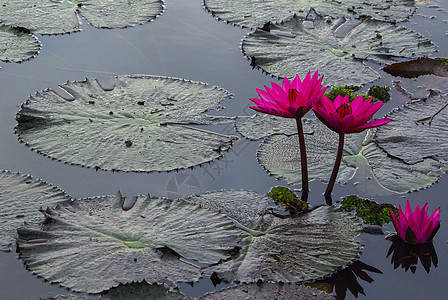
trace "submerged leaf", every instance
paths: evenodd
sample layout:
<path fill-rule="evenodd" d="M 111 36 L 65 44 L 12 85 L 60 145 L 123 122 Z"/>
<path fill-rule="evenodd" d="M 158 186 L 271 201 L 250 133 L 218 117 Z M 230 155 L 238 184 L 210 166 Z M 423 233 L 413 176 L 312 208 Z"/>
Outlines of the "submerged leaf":
<path fill-rule="evenodd" d="M 368 4 L 362 0 L 329 1 L 325 0 L 266 0 L 262 1 L 250 0 L 203 0 L 206 7 L 211 13 L 221 19 L 241 26 L 255 28 L 261 26 L 267 22 L 277 22 L 294 14 L 304 15 L 311 7 L 320 11 L 323 15 L 342 16 L 349 14 L 355 17 L 370 17 L 377 20 L 393 22 L 398 22 L 403 21 L 411 16 L 415 10 L 414 0 L 370 0 Z"/>
<path fill-rule="evenodd" d="M 383 68 L 384 71 L 392 75 L 407 78 L 415 78 L 424 75 L 431 75 L 431 74 L 443 77 L 448 77 L 448 65 L 437 59 L 425 58 L 419 58 L 419 59 L 398 63 L 387 66 Z"/>
<path fill-rule="evenodd" d="M 40 153 L 64 162 L 107 170 L 140 171 L 165 171 L 190 167 L 210 161 L 220 156 L 232 146 L 233 137 L 204 130 L 190 125 L 207 124 L 231 121 L 231 118 L 210 117 L 204 113 L 208 110 L 220 108 L 219 102 L 231 96 L 227 91 L 196 82 L 173 78 L 152 76 L 130 77 L 118 77 L 110 82 L 103 82 L 91 79 L 81 82 L 68 82 L 56 90 L 44 90 L 29 98 L 18 114 L 16 131 L 21 141 Z"/>
<path fill-rule="evenodd" d="M 386 116 L 392 119 L 390 123 L 378 129 L 376 133 L 376 140 L 379 146 L 393 156 L 401 159 L 410 164 L 415 164 L 431 157 L 447 162 L 448 158 L 448 95 L 433 91 L 427 99 L 414 102 L 406 105 L 401 108 L 391 112 Z"/>
<path fill-rule="evenodd" d="M 14 28 L 0 23 L 0 61 L 8 62 L 12 62 L 19 63 L 32 58 L 36 56 L 41 49 L 41 45 L 37 37 L 25 31 L 18 28 Z"/>
<path fill-rule="evenodd" d="M 334 297 L 330 295 L 313 288 L 307 287 L 303 285 L 275 283 L 262 283 L 260 284 L 255 283 L 251 284 L 243 284 L 235 287 L 224 289 L 224 290 L 208 294 L 200 299 L 206 300 L 221 299 L 243 299 L 248 300 L 271 299 L 290 299 L 313 300 L 327 300 L 334 299 Z"/>
<path fill-rule="evenodd" d="M 2 8 L 2 14 L 1 19 L 4 24 L 19 27 L 25 28 L 34 33 L 45 34 L 55 34 L 68 33 L 80 30 L 80 21 L 79 12 L 91 24 L 98 28 L 114 28 L 131 26 L 148 22 L 152 20 L 163 12 L 163 2 L 159 0 L 136 0 L 132 1 L 124 0 L 114 0 L 113 2 L 106 0 L 98 0 L 94 1 L 86 0 L 78 0 L 74 1 L 64 0 L 55 1 L 41 0 L 33 0 L 33 6 L 26 0 L 0 0 L 0 5 Z"/>
<path fill-rule="evenodd" d="M 347 213 L 333 207 L 320 207 L 312 211 L 303 213 L 293 218 L 278 218 L 269 213 L 271 200 L 266 196 L 251 192 L 243 191 L 219 191 L 189 198 L 186 200 L 227 214 L 245 234 L 242 248 L 235 259 L 224 261 L 209 268 L 208 273 L 216 273 L 218 277 L 227 281 L 254 282 L 260 281 L 287 282 L 297 282 L 315 279 L 331 274 L 341 267 L 346 266 L 360 254 L 360 245 L 353 240 L 360 233 L 361 225 L 356 218 Z"/>
<path fill-rule="evenodd" d="M 139 300 L 143 299 L 160 300 L 168 300 L 185 299 L 181 293 L 177 291 L 169 291 L 164 287 L 160 285 L 153 284 L 153 285 L 148 284 L 144 281 L 140 283 L 133 283 L 116 287 L 109 290 L 102 295 L 100 299 L 113 300 Z"/>
<path fill-rule="evenodd" d="M 326 84 L 336 86 L 354 85 L 358 86 L 379 78 L 378 74 L 362 62 L 365 61 L 383 64 L 389 64 L 395 62 L 397 58 L 409 58 L 427 55 L 436 50 L 431 41 L 404 27 L 369 19 L 363 20 L 355 20 L 324 18 L 317 14 L 312 19 L 293 16 L 279 23 L 267 24 L 251 33 L 243 40 L 242 49 L 244 54 L 252 60 L 252 65 L 261 68 L 266 72 L 275 76 L 291 78 L 297 74 L 298 70 L 312 70 L 319 69 L 320 73 L 324 74 Z"/>
<path fill-rule="evenodd" d="M 42 207 L 53 206 L 59 203 L 69 200 L 69 196 L 57 187 L 48 184 L 38 179 L 34 179 L 28 175 L 23 175 L 2 170 L 0 173 L 0 203 L 2 208 L 0 214 L 0 250 L 9 250 L 9 245 L 15 242 L 17 234 L 17 228 L 25 222 L 31 224 L 37 224 L 43 219 L 38 210 Z"/>
<path fill-rule="evenodd" d="M 83 291 L 91 293 L 97 293 L 119 285 L 144 280 L 150 284 L 165 284 L 171 286 L 176 282 L 196 282 L 201 276 L 200 267 L 210 265 L 229 258 L 238 246 L 241 236 L 240 231 L 236 229 L 232 222 L 222 215 L 182 201 L 174 201 L 146 196 L 140 196 L 135 199 L 126 199 L 119 193 L 115 196 L 106 196 L 78 200 L 45 211 L 46 220 L 40 227 L 30 226 L 19 228 L 18 248 L 20 252 L 20 256 L 31 271 L 51 282 L 57 282 L 75 291 Z"/>
<path fill-rule="evenodd" d="M 356 187 L 360 194 L 365 196 L 394 194 L 395 193 L 403 193 L 428 187 L 437 181 L 440 175 L 436 174 L 439 168 L 432 165 L 434 160 L 426 160 L 414 165 L 409 165 L 399 159 L 388 156 L 386 152 L 379 148 L 372 138 L 369 130 L 367 134 L 363 133 L 346 135 L 343 159 L 337 178 L 338 182 L 345 183 L 352 179 L 356 183 Z M 258 154 L 258 159 L 261 165 L 272 175 L 291 184 L 300 183 L 300 163 L 298 151 L 298 136 L 275 135 L 267 138 L 265 142 L 261 144 Z M 309 178 L 313 179 L 328 180 L 331 173 L 337 151 L 338 135 L 319 122 L 315 121 L 315 129 L 313 135 L 305 135 L 307 150 Z"/>

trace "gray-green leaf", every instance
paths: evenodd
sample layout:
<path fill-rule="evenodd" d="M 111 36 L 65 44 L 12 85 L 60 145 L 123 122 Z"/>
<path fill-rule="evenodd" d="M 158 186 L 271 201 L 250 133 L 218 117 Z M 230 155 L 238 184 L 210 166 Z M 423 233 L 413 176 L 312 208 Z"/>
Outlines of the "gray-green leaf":
<path fill-rule="evenodd" d="M 209 110 L 221 108 L 219 102 L 232 96 L 227 92 L 217 87 L 212 87 L 202 83 L 173 78 L 152 76 L 116 77 L 108 83 L 91 79 L 81 82 L 68 82 L 55 91 L 49 89 L 39 92 L 25 103 L 18 114 L 16 131 L 21 141 L 40 153 L 64 162 L 107 170 L 140 171 L 166 171 L 190 167 L 207 162 L 219 157 L 232 146 L 233 137 L 191 126 L 212 123 L 234 121 L 230 118 L 211 117 L 204 113 Z"/>
<path fill-rule="evenodd" d="M 407 164 L 401 160 L 390 156 L 384 151 L 380 149 L 372 139 L 370 131 L 366 133 L 352 134 L 346 135 L 343 159 L 337 178 L 339 182 L 345 183 L 352 179 L 356 186 L 357 191 L 364 196 L 383 195 L 398 193 L 403 193 L 428 187 L 439 179 L 438 167 L 433 165 L 434 161 L 429 159 L 413 165 Z M 261 165 L 272 175 L 291 184 L 300 183 L 300 161 L 298 151 L 298 136 L 275 135 L 270 137 L 261 145 L 258 154 L 258 159 Z M 315 121 L 314 134 L 305 136 L 307 149 L 308 167 L 310 180 L 317 178 L 324 181 L 328 180 L 332 170 L 337 151 L 338 135 L 319 122 Z"/>
<path fill-rule="evenodd" d="M 209 11 L 218 18 L 241 26 L 255 28 L 261 26 L 267 22 L 277 22 L 294 14 L 303 15 L 307 13 L 311 7 L 320 11 L 323 15 L 340 16 L 348 15 L 356 17 L 361 16 L 368 16 L 380 21 L 398 22 L 403 21 L 411 16 L 415 10 L 414 0 L 370 0 L 368 4 L 362 0 L 349 0 L 339 1 L 317 0 L 266 0 L 262 1 L 250 0 L 203 0 L 204 4 Z"/>
<path fill-rule="evenodd" d="M 20 251 L 20 256 L 31 271 L 51 282 L 57 282 L 75 291 L 83 291 L 91 293 L 97 293 L 122 284 L 145 281 L 150 284 L 166 284 L 172 287 L 175 282 L 196 282 L 201 276 L 200 268 L 231 258 L 241 239 L 241 233 L 227 217 L 184 201 L 174 201 L 146 196 L 129 199 L 122 197 L 119 192 L 116 196 L 106 196 L 78 200 L 45 211 L 46 221 L 38 227 L 30 226 L 19 228 L 18 247 Z"/>
<path fill-rule="evenodd" d="M 393 156 L 401 159 L 410 164 L 415 164 L 425 160 L 430 157 L 447 162 L 448 158 L 448 95 L 431 90 L 429 98 L 408 104 L 399 109 L 393 111 L 386 116 L 393 120 L 388 124 L 378 129 L 375 138 L 379 146 Z"/>
<path fill-rule="evenodd" d="M 69 200 L 69 196 L 57 187 L 48 184 L 38 179 L 34 179 L 28 175 L 23 175 L 2 170 L 0 173 L 0 204 L 2 208 L 0 214 L 0 250 L 9 250 L 9 245 L 15 242 L 17 234 L 17 228 L 25 222 L 31 224 L 37 224 L 44 219 L 38 210 L 42 207 L 53 206 L 61 202 Z"/>
<path fill-rule="evenodd" d="M 20 63 L 21 62 L 32 58 L 36 56 L 39 52 L 41 48 L 41 45 L 37 37 L 31 34 L 19 29 L 4 25 L 5 24 L 0 24 L 0 61 Z"/>
<path fill-rule="evenodd" d="M 162 1 L 158 0 L 135 0 L 131 1 L 125 0 L 117 0 L 113 1 L 103 0 L 79 0 L 75 1 L 63 0 L 50 1 L 46 0 L 33 0 L 32 6 L 28 0 L 0 0 L 0 5 L 2 8 L 2 13 L 1 20 L 7 25 L 26 28 L 34 33 L 45 34 L 57 34 L 73 32 L 80 30 L 80 13 L 91 24 L 98 28 L 112 28 L 132 26 L 150 21 L 162 13 L 163 7 Z"/>
<path fill-rule="evenodd" d="M 362 62 L 367 61 L 384 64 L 394 63 L 397 58 L 411 58 L 428 55 L 436 49 L 431 41 L 404 27 L 369 19 L 363 20 L 348 20 L 343 17 L 339 19 L 326 18 L 310 12 L 307 18 L 293 16 L 280 23 L 268 24 L 262 28 L 258 28 L 244 39 L 242 47 L 244 54 L 252 60 L 252 64 L 275 76 L 293 78 L 298 72 L 301 77 L 306 75 L 307 70 L 317 70 L 325 76 L 325 83 L 332 86 L 361 85 L 379 78 L 378 74 Z"/>

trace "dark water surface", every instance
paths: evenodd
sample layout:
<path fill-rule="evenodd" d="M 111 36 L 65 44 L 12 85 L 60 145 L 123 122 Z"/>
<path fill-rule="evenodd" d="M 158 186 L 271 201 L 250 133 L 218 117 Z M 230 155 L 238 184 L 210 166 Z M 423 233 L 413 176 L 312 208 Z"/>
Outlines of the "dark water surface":
<path fill-rule="evenodd" d="M 250 67 L 249 62 L 241 53 L 240 47 L 241 39 L 250 31 L 215 20 L 202 6 L 200 0 L 167 0 L 164 13 L 153 22 L 132 28 L 114 30 L 94 29 L 83 20 L 83 31 L 77 34 L 53 36 L 38 36 L 44 47 L 37 57 L 21 64 L 1 64 L 0 77 L 0 168 L 32 175 L 59 187 L 76 198 L 115 193 L 119 190 L 126 196 L 149 193 L 153 196 L 175 197 L 221 189 L 243 189 L 266 193 L 273 186 L 286 184 L 268 175 L 257 162 L 255 155 L 259 142 L 251 142 L 243 139 L 234 144 L 233 148 L 220 159 L 204 166 L 176 173 L 114 173 L 67 165 L 41 156 L 19 143 L 13 130 L 15 123 L 15 114 L 29 95 L 48 87 L 54 88 L 68 80 L 74 81 L 86 78 L 108 78 L 115 75 L 130 74 L 164 75 L 204 82 L 224 88 L 234 94 L 233 98 L 222 103 L 225 109 L 216 114 L 235 115 L 250 115 L 249 98 L 256 96 L 255 89 L 269 83 L 273 79 Z M 448 272 L 448 234 L 446 222 L 448 207 L 448 174 L 436 184 L 425 190 L 408 194 L 374 198 L 378 201 L 404 205 L 406 199 L 411 200 L 412 206 L 429 202 L 431 211 L 441 206 L 441 228 L 434 241 L 439 260 L 437 268 L 432 267 L 428 275 L 420 263 L 415 274 L 401 269 L 394 269 L 386 255 L 391 243 L 385 240 L 383 235 L 362 234 L 359 239 L 364 246 L 361 261 L 381 270 L 383 274 L 370 273 L 375 282 L 369 284 L 360 280 L 368 299 L 444 299 L 448 291 L 446 280 Z M 12 252 L 0 252 L 0 299 L 37 299 L 59 294 L 69 294 L 66 289 L 50 284 L 26 271 L 16 254 Z M 435 56 L 448 56 L 448 3 L 441 0 L 420 6 L 415 16 L 408 22 L 403 24 L 432 39 L 440 47 Z M 325 203 L 321 193 L 326 188 L 321 182 L 312 182 L 310 200 L 314 206 Z M 190 296 L 198 296 L 213 288 L 207 278 L 194 288 L 182 287 Z M 378 116 L 405 102 L 404 98 L 393 90 L 393 100 L 381 110 Z M 350 184 L 346 186 L 336 186 L 334 200 L 357 191 Z M 232 126 L 219 126 L 214 129 L 227 134 L 236 134 Z M 188 177 L 192 179 L 193 185 L 178 185 L 179 181 Z M 390 85 L 390 75 L 374 83 Z M 389 223 L 384 230 L 392 232 L 394 227 Z M 346 299 L 354 298 L 350 293 Z"/>

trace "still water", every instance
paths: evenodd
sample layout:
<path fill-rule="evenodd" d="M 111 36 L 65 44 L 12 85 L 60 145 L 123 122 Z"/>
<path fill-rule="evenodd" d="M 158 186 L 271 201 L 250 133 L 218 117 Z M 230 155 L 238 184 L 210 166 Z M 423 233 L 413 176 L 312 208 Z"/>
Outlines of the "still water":
<path fill-rule="evenodd" d="M 224 88 L 234 94 L 233 98 L 222 103 L 225 109 L 215 114 L 236 115 L 251 115 L 252 111 L 248 107 L 250 97 L 256 96 L 255 88 L 260 88 L 274 79 L 252 68 L 240 49 L 241 39 L 250 31 L 217 20 L 203 8 L 200 0 L 166 0 L 164 13 L 151 23 L 131 28 L 112 30 L 92 28 L 83 20 L 82 32 L 68 35 L 39 36 L 43 47 L 38 57 L 20 64 L 1 64 L 0 77 L 0 141 L 0 168 L 32 175 L 61 188 L 73 197 L 79 198 L 116 193 L 119 189 L 125 197 L 149 193 L 153 196 L 175 197 L 222 189 L 242 189 L 265 193 L 273 186 L 286 184 L 268 175 L 257 162 L 255 156 L 259 143 L 241 139 L 220 159 L 204 166 L 178 172 L 160 173 L 114 173 L 67 165 L 41 156 L 19 143 L 14 133 L 15 115 L 21 103 L 37 91 L 48 87 L 54 88 L 68 80 L 75 81 L 90 78 L 109 78 L 114 75 L 135 74 L 165 75 L 204 82 Z M 414 274 L 399 268 L 395 270 L 386 255 L 391 243 L 385 240 L 383 235 L 362 234 L 359 239 L 364 246 L 361 261 L 380 270 L 383 274 L 369 273 L 374 281 L 370 284 L 360 280 L 368 299 L 443 299 L 447 293 L 446 276 L 448 272 L 448 233 L 445 220 L 448 209 L 448 175 L 444 175 L 440 181 L 428 189 L 408 194 L 374 198 L 377 201 L 403 205 L 408 198 L 414 207 L 418 203 L 430 202 L 430 211 L 441 206 L 441 228 L 433 243 L 438 255 L 438 267 L 432 267 L 428 275 L 420 264 Z M 0 299 L 35 299 L 70 293 L 66 289 L 50 284 L 26 271 L 16 252 L 0 252 Z M 441 0 L 420 5 L 416 14 L 410 21 L 402 24 L 432 39 L 439 49 L 435 56 L 448 57 L 448 2 Z M 192 297 L 214 289 L 210 281 L 204 280 L 193 288 L 183 285 L 182 290 Z M 310 200 L 311 205 L 322 205 L 325 201 L 320 193 L 326 188 L 321 182 L 312 182 Z M 383 107 L 377 117 L 404 103 L 406 99 L 392 89 L 392 101 Z M 336 186 L 333 199 L 356 192 L 351 184 L 344 186 Z M 218 132 L 237 135 L 232 126 L 220 125 L 213 129 Z M 391 86 L 391 77 L 382 72 L 383 78 L 374 84 Z M 177 184 L 186 178 L 191 178 L 192 185 Z M 393 225 L 385 226 L 385 231 L 393 232 Z M 349 293 L 346 299 L 355 298 Z M 379 66 L 371 65 L 377 71 Z"/>

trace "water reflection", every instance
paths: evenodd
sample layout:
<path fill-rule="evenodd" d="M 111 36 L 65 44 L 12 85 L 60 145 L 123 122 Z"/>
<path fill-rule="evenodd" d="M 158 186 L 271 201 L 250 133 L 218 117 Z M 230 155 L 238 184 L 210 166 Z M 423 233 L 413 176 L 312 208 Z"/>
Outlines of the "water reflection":
<path fill-rule="evenodd" d="M 312 287 L 317 288 L 330 294 L 334 292 L 336 293 L 336 299 L 341 300 L 345 299 L 348 290 L 357 298 L 359 293 L 365 296 L 364 290 L 358 281 L 358 278 L 371 284 L 374 281 L 366 271 L 383 274 L 380 270 L 372 266 L 366 264 L 358 260 L 348 267 L 339 271 L 328 278 L 321 280 L 314 282 L 316 283 L 306 284 Z"/>
<path fill-rule="evenodd" d="M 429 273 L 432 265 L 437 268 L 438 262 L 438 257 L 432 242 L 420 244 L 412 244 L 404 242 L 399 236 L 395 235 L 385 238 L 392 242 L 386 257 L 389 257 L 392 253 L 391 262 L 396 270 L 399 266 L 407 272 L 410 269 L 412 273 L 415 273 L 417 268 L 418 263 L 419 259 L 427 273 Z"/>

